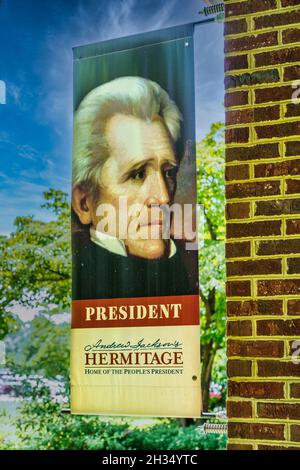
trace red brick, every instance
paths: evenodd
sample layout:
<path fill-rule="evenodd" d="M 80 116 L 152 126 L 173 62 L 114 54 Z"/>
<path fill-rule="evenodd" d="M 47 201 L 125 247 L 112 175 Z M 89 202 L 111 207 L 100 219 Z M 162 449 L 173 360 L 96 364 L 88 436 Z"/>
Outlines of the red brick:
<path fill-rule="evenodd" d="M 292 258 L 287 260 L 288 268 L 288 274 L 300 274 L 300 258 Z"/>
<path fill-rule="evenodd" d="M 267 15 L 262 15 L 254 19 L 255 28 L 257 29 L 268 28 L 276 26 L 280 26 L 285 25 L 296 23 L 300 23 L 300 13 L 298 10 L 294 10 L 294 11 L 283 13 Z"/>
<path fill-rule="evenodd" d="M 234 417 L 241 418 L 251 418 L 252 416 L 252 403 L 249 401 L 235 402 L 237 401 L 228 401 L 227 404 L 227 416 L 231 418 L 236 418 Z"/>
<path fill-rule="evenodd" d="M 279 106 L 270 106 L 268 107 L 254 108 L 254 122 L 267 121 L 272 121 L 280 118 L 280 111 Z"/>
<path fill-rule="evenodd" d="M 287 107 L 285 114 L 286 117 L 296 117 L 300 116 L 300 108 L 299 104 L 295 104 L 291 103 L 293 104 L 288 104 Z"/>
<path fill-rule="evenodd" d="M 247 55 L 240 55 L 236 56 L 226 57 L 225 62 L 225 72 L 230 71 L 243 69 L 248 68 L 248 59 Z"/>
<path fill-rule="evenodd" d="M 284 240 L 262 241 L 256 244 L 256 255 L 270 255 L 291 254 L 295 253 L 296 254 L 300 253 L 300 239 L 291 239 L 289 240 L 288 239 Z"/>
<path fill-rule="evenodd" d="M 256 202 L 255 213 L 256 216 L 266 215 L 270 216 L 272 215 L 289 214 L 290 212 L 290 201 L 286 200 L 281 200 L 263 201 L 264 200 Z"/>
<path fill-rule="evenodd" d="M 273 46 L 278 44 L 278 35 L 276 31 L 264 33 L 256 35 L 248 36 L 231 39 L 225 39 L 225 53 L 247 51 L 254 49 L 268 47 Z"/>
<path fill-rule="evenodd" d="M 281 3 L 282 7 L 294 6 L 298 6 L 299 4 L 299 0 L 281 0 Z"/>
<path fill-rule="evenodd" d="M 276 120 L 280 118 L 280 111 L 279 106 L 269 106 L 271 107 L 255 108 L 241 110 L 227 111 L 226 114 L 226 124 L 229 125 L 237 124 Z"/>
<path fill-rule="evenodd" d="M 260 296 L 293 295 L 300 295 L 300 279 L 285 279 L 283 280 L 257 280 L 258 295 Z"/>
<path fill-rule="evenodd" d="M 253 122 L 253 113 L 254 115 L 253 109 L 243 109 L 245 110 L 241 110 L 227 111 L 225 114 L 225 119 L 226 125 L 230 125 L 244 123 L 248 123 Z"/>
<path fill-rule="evenodd" d="M 247 202 L 243 203 L 244 202 L 240 203 L 226 204 L 226 216 L 227 220 L 232 219 L 240 219 L 249 218 L 250 216 L 250 203 Z"/>
<path fill-rule="evenodd" d="M 278 336 L 291 336 L 300 335 L 300 320 L 258 320 L 257 323 L 257 335 Z"/>
<path fill-rule="evenodd" d="M 244 143 L 248 142 L 249 138 L 249 128 L 245 127 L 243 128 L 234 128 L 226 129 L 225 134 L 225 142 L 226 144 L 233 143 Z"/>
<path fill-rule="evenodd" d="M 281 199 L 283 200 L 262 201 L 256 202 L 256 208 L 255 215 L 272 215 L 291 214 L 295 214 L 300 213 L 300 200 L 296 199 Z"/>
<path fill-rule="evenodd" d="M 295 194 L 300 193 L 300 179 L 292 179 L 290 180 L 286 180 L 286 193 L 289 194 Z"/>
<path fill-rule="evenodd" d="M 260 11 L 264 11 L 274 9 L 277 7 L 276 0 L 253 0 L 247 1 L 239 2 L 231 4 L 225 4 L 225 17 L 227 18 L 231 16 L 237 16 L 242 15 L 259 12 Z"/>
<path fill-rule="evenodd" d="M 238 20 L 230 21 L 226 21 L 224 25 L 224 35 L 237 34 L 244 33 L 242 32 L 247 32 L 247 23 L 245 19 L 240 19 Z"/>
<path fill-rule="evenodd" d="M 226 105 L 237 107 L 226 112 L 226 125 L 232 127 L 227 134 L 227 143 L 238 143 L 233 148 L 226 148 L 226 162 L 244 162 L 260 160 L 254 167 L 255 177 L 266 181 L 249 181 L 243 184 L 236 181 L 248 180 L 250 175 L 241 171 L 243 166 L 231 167 L 227 174 L 227 181 L 235 182 L 227 185 L 227 197 L 233 200 L 226 207 L 227 220 L 232 220 L 227 225 L 228 238 L 269 237 L 269 241 L 254 241 L 259 256 L 275 255 L 275 259 L 250 259 L 228 263 L 228 276 L 245 276 L 260 275 L 262 279 L 255 279 L 258 291 L 252 291 L 252 284 L 242 284 L 242 280 L 227 282 L 229 300 L 227 306 L 228 318 L 227 333 L 234 338 L 228 340 L 228 377 L 237 377 L 238 382 L 229 381 L 229 395 L 235 400 L 228 400 L 228 418 L 238 418 L 239 423 L 229 421 L 229 438 L 245 439 L 245 444 L 231 444 L 235 446 L 252 446 L 256 439 L 260 451 L 267 446 L 271 450 L 293 448 L 300 450 L 300 446 L 277 441 L 286 441 L 287 423 L 270 422 L 271 419 L 298 419 L 300 415 L 300 404 L 282 402 L 278 400 L 287 400 L 286 387 L 290 387 L 290 397 L 296 401 L 299 390 L 295 389 L 293 398 L 291 384 L 286 385 L 286 377 L 292 382 L 300 376 L 300 364 L 295 367 L 285 348 L 287 342 L 295 335 L 299 337 L 300 321 L 290 315 L 300 315 L 300 300 L 296 299 L 300 292 L 300 259 L 293 255 L 300 254 L 300 239 L 274 240 L 272 236 L 292 235 L 299 233 L 300 223 L 296 214 L 300 214 L 300 199 L 282 198 L 283 194 L 300 194 L 300 183 L 291 176 L 300 174 L 300 122 L 285 121 L 276 123 L 280 118 L 279 101 L 289 102 L 284 108 L 286 117 L 297 119 L 300 115 L 300 108 L 291 103 L 293 91 L 291 85 L 282 86 L 267 86 L 254 89 L 255 102 L 265 106 L 253 108 L 246 87 L 254 85 L 253 80 L 266 80 L 259 83 L 275 83 L 279 81 L 276 73 L 283 67 L 285 81 L 300 78 L 300 46 L 292 43 L 293 47 L 273 48 L 269 50 L 254 51 L 254 66 L 261 67 L 261 74 L 246 73 L 248 65 L 245 52 L 239 56 L 230 57 L 227 70 L 241 71 L 227 74 L 226 87 L 244 87 L 245 96 L 227 92 Z M 231 2 L 225 6 L 227 16 L 240 15 L 241 24 L 235 18 L 236 28 L 231 24 L 230 34 L 237 34 L 238 28 L 248 28 L 242 15 L 254 13 L 251 22 L 257 29 L 270 28 L 270 32 L 261 32 L 256 37 L 254 32 L 237 38 L 227 38 L 226 51 L 247 51 L 257 47 L 265 48 L 265 44 L 258 39 L 276 41 L 278 32 L 277 26 L 300 23 L 300 11 L 280 11 L 280 1 L 251 0 Z M 252 134 L 248 136 L 242 134 L 252 123 L 256 123 L 257 139 L 269 139 L 271 148 L 265 147 L 267 156 L 258 153 L 258 146 L 252 145 Z M 236 243 L 227 243 L 227 256 L 238 257 L 251 256 L 250 244 L 245 245 L 245 252 L 241 241 Z M 256 203 L 256 216 L 262 216 L 266 219 L 278 216 L 294 214 L 294 219 L 258 220 L 249 222 L 251 199 Z M 289 44 L 300 40 L 300 31 L 281 27 L 283 31 L 283 40 Z M 299 274 L 297 279 L 286 277 L 281 272 L 280 250 L 291 255 L 287 262 L 288 274 Z M 252 399 L 259 399 L 257 416 L 268 423 L 244 422 L 244 418 L 252 418 Z M 282 319 L 256 319 L 256 334 L 262 338 L 252 337 L 252 319 L 256 315 L 281 315 Z M 292 162 L 287 159 L 268 165 L 266 159 L 285 156 L 299 157 Z M 291 441 L 300 441 L 300 425 L 293 429 Z M 300 5 L 300 0 L 281 0 L 283 6 Z M 279 150 L 285 137 L 292 138 L 293 142 L 285 142 L 287 152 L 283 154 Z M 270 295 L 268 299 L 249 300 L 250 295 L 261 296 Z M 288 300 L 288 319 L 283 316 L 283 307 Z M 269 178 L 272 187 L 254 186 L 255 182 L 267 184 Z M 267 279 L 273 274 L 282 274 L 281 279 Z M 249 299 L 242 302 L 233 298 L 241 295 Z M 256 371 L 260 379 L 251 378 L 257 382 L 248 382 Z M 278 68 L 269 77 L 273 65 Z M 286 193 L 281 192 L 285 184 Z M 234 202 L 238 198 L 245 202 Z M 262 445 L 261 440 L 270 442 Z M 236 401 L 239 396 L 245 400 Z M 239 99 L 244 100 L 241 104 L 237 103 Z M 267 382 L 268 378 L 277 382 Z M 247 139 L 243 147 L 243 138 Z M 259 11 L 267 12 L 259 15 Z M 286 64 L 294 62 L 294 66 Z M 270 403 L 274 397 L 275 403 Z"/>
<path fill-rule="evenodd" d="M 300 383 L 293 383 L 295 384 L 290 384 L 290 394 L 291 398 L 300 398 Z M 298 418 L 299 418 L 300 414 L 299 414 Z"/>
<path fill-rule="evenodd" d="M 246 257 L 250 256 L 251 250 L 251 246 L 249 241 L 245 242 L 237 243 L 227 243 L 225 247 L 226 254 L 226 258 L 229 259 L 229 258 Z"/>
<path fill-rule="evenodd" d="M 264 418 L 279 419 L 298 419 L 300 416 L 300 404 L 280 403 L 257 403 L 257 411 L 258 417 Z"/>
<path fill-rule="evenodd" d="M 228 381 L 228 395 L 233 397 L 254 398 L 279 398 L 279 399 L 284 397 L 284 383 L 264 382 L 238 382 Z"/>
<path fill-rule="evenodd" d="M 252 326 L 251 321 L 247 320 L 243 320 L 241 321 L 228 321 L 227 324 L 227 336 L 251 336 L 252 334 Z"/>
<path fill-rule="evenodd" d="M 300 448 L 289 445 L 285 446 L 273 445 L 263 444 L 259 444 L 258 446 L 258 450 L 282 451 L 296 450 L 300 450 Z"/>
<path fill-rule="evenodd" d="M 300 442 L 300 425 L 291 425 L 291 440 L 296 442 Z"/>
<path fill-rule="evenodd" d="M 280 77 L 278 69 L 268 69 L 249 73 L 249 72 L 236 75 L 226 75 L 224 80 L 225 88 L 226 89 L 244 86 L 251 86 L 259 84 L 267 83 L 271 83 L 280 82 Z"/>
<path fill-rule="evenodd" d="M 252 450 L 253 450 L 253 446 L 250 444 L 233 444 L 229 443 L 227 446 L 227 450 L 232 451 Z"/>
<path fill-rule="evenodd" d="M 226 283 L 226 293 L 227 297 L 239 297 L 250 296 L 251 294 L 251 285 L 250 281 L 232 281 Z"/>
<path fill-rule="evenodd" d="M 285 67 L 284 72 L 284 79 L 285 81 L 289 81 L 296 80 L 300 78 L 300 66 L 298 65 L 295 65 L 291 66 Z M 299 15 L 300 17 L 300 12 Z"/>
<path fill-rule="evenodd" d="M 277 424 L 265 423 L 266 424 L 259 423 L 243 423 L 229 422 L 228 427 L 228 438 L 236 438 L 256 440 L 266 439 L 267 440 L 279 440 L 284 439 L 284 424 Z"/>
<path fill-rule="evenodd" d="M 281 220 L 278 221 L 273 221 L 265 222 L 267 221 L 248 223 L 228 223 L 226 228 L 227 230 L 227 238 L 234 238 L 253 237 L 262 236 L 281 235 Z"/>
<path fill-rule="evenodd" d="M 249 179 L 249 165 L 247 164 L 241 164 L 243 165 L 228 166 L 226 167 L 225 172 L 225 177 L 226 181 L 239 180 Z"/>
<path fill-rule="evenodd" d="M 282 36 L 283 40 L 283 43 L 292 43 L 299 42 L 300 40 L 300 29 L 292 28 L 294 29 L 289 29 L 285 31 L 284 30 Z"/>
<path fill-rule="evenodd" d="M 290 202 L 290 214 L 295 214 L 300 212 L 300 199 L 298 198 L 296 199 L 291 199 Z"/>
<path fill-rule="evenodd" d="M 286 143 L 285 145 L 286 149 L 285 155 L 289 157 L 290 156 L 300 156 L 300 142 L 298 141 L 291 141 Z"/>
<path fill-rule="evenodd" d="M 244 316 L 267 315 L 282 315 L 283 311 L 282 300 L 256 300 L 258 301 L 250 300 L 245 301 L 227 301 L 227 314 L 229 317 L 234 316 Z M 299 312 L 300 310 L 300 304 L 299 306 Z"/>
<path fill-rule="evenodd" d="M 230 93 L 226 93 L 225 98 L 225 107 L 238 106 L 247 105 L 248 103 L 248 91 L 238 91 Z"/>
<path fill-rule="evenodd" d="M 295 333 L 294 338 L 290 341 L 289 342 L 289 356 L 291 356 L 294 361 L 297 361 L 299 366 L 300 366 L 300 342 L 299 335 L 297 338 L 295 335 L 297 334 Z M 299 372 L 299 378 L 300 376 L 300 370 Z"/>
<path fill-rule="evenodd" d="M 226 194 L 227 198 L 239 198 L 246 197 L 244 198 L 259 196 L 267 196 L 280 194 L 280 181 L 262 181 L 260 182 L 254 182 L 244 183 L 230 184 L 226 186 Z"/>
<path fill-rule="evenodd" d="M 256 126 L 255 129 L 258 139 L 263 139 L 276 137 L 295 136 L 300 134 L 300 122 L 289 122 L 281 124 L 277 124 L 261 126 Z"/>
<path fill-rule="evenodd" d="M 255 103 L 263 103 L 279 101 L 287 100 L 291 100 L 292 98 L 292 94 L 293 90 L 292 90 L 291 86 L 281 86 L 277 87 L 260 89 L 256 89 L 255 92 Z"/>
<path fill-rule="evenodd" d="M 300 159 L 296 160 L 286 160 L 283 162 L 275 163 L 271 163 L 261 164 L 255 165 L 255 177 L 272 177 L 290 175 L 300 175 Z"/>
<path fill-rule="evenodd" d="M 229 359 L 227 362 L 227 375 L 229 378 L 236 377 L 251 377 L 252 373 L 252 362 L 248 360 L 237 360 Z"/>
<path fill-rule="evenodd" d="M 284 353 L 284 345 L 283 341 L 259 340 L 228 340 L 227 345 L 227 355 L 230 356 L 256 357 L 283 357 Z"/>
<path fill-rule="evenodd" d="M 287 220 L 286 223 L 286 231 L 287 235 L 296 234 L 300 234 L 300 219 L 296 219 L 292 220 Z"/>
<path fill-rule="evenodd" d="M 300 371 L 300 364 L 294 364 L 292 361 L 280 362 L 277 360 L 269 360 L 267 361 L 258 361 L 258 376 L 263 378 L 268 377 L 299 377 Z M 268 398 L 267 396 L 263 398 Z M 272 398 L 274 397 L 269 397 Z"/>
<path fill-rule="evenodd" d="M 258 67 L 269 65 L 283 64 L 290 62 L 298 62 L 300 59 L 300 48 L 296 47 L 292 48 L 276 50 L 272 50 L 272 51 L 255 54 L 255 66 Z"/>
<path fill-rule="evenodd" d="M 288 300 L 288 305 L 287 303 L 288 309 L 288 315 L 300 315 L 300 300 Z"/>
<path fill-rule="evenodd" d="M 281 260 L 277 259 L 267 259 L 265 260 L 259 260 L 239 261 L 227 262 L 227 276 L 238 276 L 251 275 L 274 274 L 280 274 L 282 271 L 282 267 Z"/>
<path fill-rule="evenodd" d="M 248 147 L 232 148 L 226 148 L 226 162 L 251 160 L 272 158 L 276 158 L 280 156 L 279 148 L 277 143 L 271 143 L 273 144 L 257 145 L 253 145 Z M 299 153 L 300 156 L 300 150 Z"/>

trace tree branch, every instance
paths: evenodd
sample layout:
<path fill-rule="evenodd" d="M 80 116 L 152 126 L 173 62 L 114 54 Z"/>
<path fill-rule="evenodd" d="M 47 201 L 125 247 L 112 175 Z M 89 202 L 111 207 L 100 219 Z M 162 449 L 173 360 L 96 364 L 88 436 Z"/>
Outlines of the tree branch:
<path fill-rule="evenodd" d="M 48 267 L 48 271 L 49 271 L 54 274 L 56 274 L 66 280 L 70 279 L 70 275 L 61 273 L 61 272 L 53 270 L 49 268 Z"/>
<path fill-rule="evenodd" d="M 211 314 L 212 316 L 210 301 L 209 303 L 209 299 L 206 298 L 200 286 L 199 290 L 201 299 L 203 302 L 205 306 L 206 313 L 207 325 L 205 326 L 209 326 L 211 322 Z"/>
<path fill-rule="evenodd" d="M 216 240 L 217 238 L 217 236 L 214 230 L 213 225 L 206 213 L 205 209 L 204 208 L 204 212 L 208 227 L 209 232 L 211 237 L 211 240 Z"/>

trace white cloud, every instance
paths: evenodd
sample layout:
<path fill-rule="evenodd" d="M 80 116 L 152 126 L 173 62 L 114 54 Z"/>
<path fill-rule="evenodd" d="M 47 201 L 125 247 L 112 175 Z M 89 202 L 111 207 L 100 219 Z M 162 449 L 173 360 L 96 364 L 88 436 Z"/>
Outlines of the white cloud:
<path fill-rule="evenodd" d="M 10 311 L 14 314 L 18 316 L 23 322 L 31 321 L 35 316 L 39 314 L 42 310 L 37 308 L 35 309 L 27 307 L 24 306 L 16 303 L 13 307 L 10 308 Z"/>
<path fill-rule="evenodd" d="M 28 144 L 17 145 L 17 153 L 19 157 L 29 160 L 36 161 L 40 158 L 41 160 L 41 156 L 39 151 L 38 151 L 30 145 Z"/>
<path fill-rule="evenodd" d="M 13 306 L 9 308 L 11 312 L 16 315 L 24 322 L 29 322 L 33 320 L 33 318 L 41 313 L 45 313 L 45 307 L 39 307 L 33 308 L 27 307 L 16 302 L 15 302 Z M 52 316 L 50 314 L 49 318 L 56 324 L 66 323 L 70 323 L 71 319 L 71 315 L 70 312 L 61 312 L 63 313 L 56 314 Z"/>
<path fill-rule="evenodd" d="M 72 47 L 133 34 L 143 31 L 159 29 L 165 26 L 174 11 L 176 0 L 170 0 L 152 15 L 147 16 L 137 13 L 140 3 L 136 0 L 108 2 L 104 12 L 99 2 L 89 3 L 88 7 L 81 4 L 78 8 L 76 14 L 70 21 L 68 30 L 55 37 L 48 37 L 46 47 L 49 54 L 49 65 L 45 78 L 45 93 L 40 112 L 42 117 L 47 119 L 53 124 L 58 135 L 64 139 L 69 149 L 71 145 L 71 135 L 73 112 L 73 104 L 72 85 L 73 79 L 72 58 Z"/>
<path fill-rule="evenodd" d="M 12 83 L 10 83 L 9 82 L 7 91 L 9 96 L 12 97 L 13 101 L 16 105 L 20 105 L 21 103 L 21 88 L 16 85 Z"/>
<path fill-rule="evenodd" d="M 18 216 L 24 216 L 33 215 L 35 218 L 47 221 L 54 217 L 40 206 L 43 201 L 43 192 L 49 189 L 48 185 L 37 184 L 20 178 L 16 179 L 3 175 L 3 182 L 0 191 L 0 235 L 6 235 L 12 231 L 12 221 Z"/>

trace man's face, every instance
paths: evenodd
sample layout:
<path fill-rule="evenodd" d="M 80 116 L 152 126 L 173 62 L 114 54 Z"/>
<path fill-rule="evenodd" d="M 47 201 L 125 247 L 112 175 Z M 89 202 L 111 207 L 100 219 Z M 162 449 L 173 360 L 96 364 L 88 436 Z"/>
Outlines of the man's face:
<path fill-rule="evenodd" d="M 126 198 L 128 210 L 127 217 L 127 225 L 128 233 L 124 241 L 129 254 L 145 258 L 152 259 L 168 256 L 169 250 L 169 240 L 162 237 L 162 212 L 158 205 L 167 205 L 172 204 L 176 188 L 176 176 L 178 167 L 170 137 L 162 121 L 158 118 L 150 122 L 146 122 L 136 117 L 118 114 L 112 117 L 108 122 L 106 129 L 106 135 L 110 150 L 110 155 L 103 165 L 100 180 L 100 198 L 97 204 L 112 204 L 116 210 L 117 220 L 126 214 L 119 214 L 119 207 L 120 197 Z M 92 219 L 95 229 L 99 221 L 95 208 Z M 138 204 L 139 208 L 130 213 L 133 204 Z M 119 228 L 117 224 L 117 236 L 119 237 Z M 134 236 L 130 234 L 134 231 Z"/>

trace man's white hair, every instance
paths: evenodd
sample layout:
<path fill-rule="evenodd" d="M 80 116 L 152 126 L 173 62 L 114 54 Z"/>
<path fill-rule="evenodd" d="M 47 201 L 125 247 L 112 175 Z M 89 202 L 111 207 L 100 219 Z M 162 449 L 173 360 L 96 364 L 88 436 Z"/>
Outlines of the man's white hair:
<path fill-rule="evenodd" d="M 106 124 L 110 118 L 116 114 L 131 115 L 150 122 L 156 115 L 161 117 L 174 144 L 180 136 L 180 122 L 182 118 L 177 106 L 157 83 L 141 77 L 120 77 L 97 87 L 87 94 L 81 102 L 74 116 L 73 165 L 73 187 L 78 186 L 98 198 L 101 167 L 109 155 L 109 149 L 105 133 Z"/>

